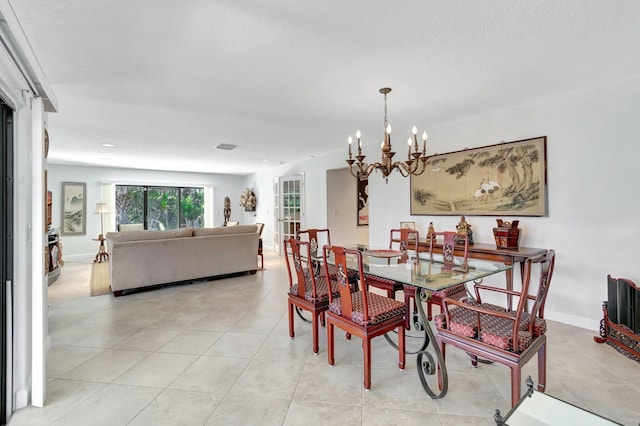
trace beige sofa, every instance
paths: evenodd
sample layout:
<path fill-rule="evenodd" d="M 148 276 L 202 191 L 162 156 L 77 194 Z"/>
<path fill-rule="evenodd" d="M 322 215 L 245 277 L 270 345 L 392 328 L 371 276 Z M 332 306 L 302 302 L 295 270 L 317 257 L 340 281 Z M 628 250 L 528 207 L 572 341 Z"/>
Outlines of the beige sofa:
<path fill-rule="evenodd" d="M 110 269 L 111 287 L 115 296 L 120 296 L 126 290 L 158 285 L 247 272 L 254 274 L 257 269 L 257 252 L 259 236 L 256 225 L 240 225 L 242 226 L 211 228 L 184 228 L 166 231 L 144 231 L 110 232 L 106 235 L 108 251 L 110 255 Z"/>

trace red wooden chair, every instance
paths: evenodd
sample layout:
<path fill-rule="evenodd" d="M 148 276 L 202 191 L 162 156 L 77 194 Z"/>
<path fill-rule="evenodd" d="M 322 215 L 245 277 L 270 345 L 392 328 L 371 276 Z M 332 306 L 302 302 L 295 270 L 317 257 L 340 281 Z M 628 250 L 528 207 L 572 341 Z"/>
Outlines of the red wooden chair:
<path fill-rule="evenodd" d="M 322 256 L 322 248 L 326 245 L 331 245 L 330 229 L 322 229 L 311 228 L 303 230 L 299 230 L 296 237 L 301 241 L 309 242 L 311 251 L 314 257 L 318 257 Z M 352 284 L 357 284 L 357 272 L 353 271 L 348 271 L 349 277 L 349 282 Z M 335 277 L 335 268 L 333 265 L 329 265 L 330 276 Z M 324 272 L 324 268 L 318 267 L 316 268 Z M 317 270 L 316 272 L 321 272 Z"/>
<path fill-rule="evenodd" d="M 468 267 L 468 248 L 469 242 L 467 234 L 461 234 L 450 231 L 433 232 L 433 238 L 430 240 L 429 253 L 431 261 L 437 260 L 444 264 L 444 269 L 449 269 L 460 268 L 466 270 Z M 432 318 L 432 307 L 435 305 L 440 307 L 445 298 L 460 300 L 468 296 L 467 288 L 465 284 L 460 284 L 452 287 L 434 292 L 427 303 L 427 318 L 430 322 Z M 456 264 L 455 249 L 462 250 L 462 256 L 458 256 L 458 262 Z M 436 245 L 438 237 L 442 237 L 442 247 L 437 249 Z"/>
<path fill-rule="evenodd" d="M 418 249 L 419 232 L 415 229 L 390 229 L 389 249 L 396 249 L 404 254 L 394 259 L 389 259 L 389 261 L 408 262 L 411 250 L 417 258 Z M 381 278 L 372 276 L 365 273 L 365 277 L 368 284 L 386 291 L 388 297 L 394 299 L 397 291 L 403 290 L 403 285 L 391 280 L 385 280 Z"/>
<path fill-rule="evenodd" d="M 359 336 L 362 340 L 364 363 L 364 387 L 369 390 L 371 386 L 371 340 L 375 337 L 386 334 L 397 328 L 398 332 L 398 365 L 400 369 L 404 369 L 405 363 L 405 335 L 404 331 L 405 303 L 368 291 L 363 270 L 362 253 L 357 250 L 352 250 L 336 246 L 324 246 L 323 251 L 323 257 L 327 276 L 329 276 L 329 256 L 336 268 L 335 278 L 338 285 L 339 295 L 329 294 L 329 309 L 326 314 L 328 350 L 328 361 L 330 365 L 334 365 L 334 325 L 351 335 Z M 352 268 L 356 265 L 361 284 L 361 290 L 352 293 L 347 274 L 349 264 Z"/>
<path fill-rule="evenodd" d="M 310 229 L 300 230 L 297 233 L 297 238 L 301 241 L 305 241 L 310 244 L 310 248 L 313 253 L 321 253 L 321 248 L 325 245 L 331 245 L 330 230 L 325 228 L 325 229 L 308 228 Z"/>
<path fill-rule="evenodd" d="M 318 337 L 318 320 L 324 322 L 324 312 L 328 310 L 329 298 L 329 285 L 324 276 L 315 273 L 312 260 L 309 255 L 310 245 L 306 242 L 301 242 L 292 238 L 284 241 L 286 263 L 289 280 L 288 305 L 289 333 L 291 338 L 295 337 L 294 324 L 294 307 L 310 312 L 312 320 L 313 351 L 317 354 L 319 350 Z M 337 285 L 334 281 L 330 286 L 337 296 Z"/>
<path fill-rule="evenodd" d="M 520 398 L 521 382 L 521 369 L 535 354 L 538 358 L 538 390 L 544 393 L 546 382 L 546 323 L 543 317 L 545 303 L 554 268 L 555 258 L 555 250 L 549 250 L 546 254 L 524 261 L 522 291 L 516 291 L 482 285 L 475 285 L 477 300 L 459 301 L 445 297 L 442 305 L 444 312 L 434 318 L 438 330 L 437 341 L 444 358 L 445 356 L 445 345 L 450 344 L 467 352 L 472 358 L 472 364 L 477 365 L 478 357 L 507 365 L 511 370 L 511 402 L 514 407 Z M 481 291 L 490 291 L 518 299 L 518 304 L 515 310 L 510 311 L 499 306 L 482 302 L 480 297 Z M 537 288 L 531 285 L 531 273 L 534 266 L 539 266 L 539 282 Z"/>

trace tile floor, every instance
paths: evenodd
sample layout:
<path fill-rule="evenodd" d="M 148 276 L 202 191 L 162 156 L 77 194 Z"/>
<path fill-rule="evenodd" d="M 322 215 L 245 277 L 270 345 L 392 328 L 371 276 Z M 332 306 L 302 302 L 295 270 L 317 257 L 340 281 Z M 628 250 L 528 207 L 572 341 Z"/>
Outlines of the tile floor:
<path fill-rule="evenodd" d="M 59 280 L 49 287 L 49 327 L 52 344 L 47 363 L 47 395 L 45 408 L 28 407 L 15 413 L 9 425 L 199 425 L 228 424 L 241 425 L 376 424 L 492 425 L 495 408 L 507 413 L 510 388 L 508 367 L 496 364 L 472 368 L 466 356 L 454 347 L 448 351 L 449 393 L 443 400 L 430 400 L 423 391 L 415 369 L 415 356 L 408 356 L 406 370 L 397 369 L 397 355 L 383 338 L 376 339 L 372 357 L 372 390 L 363 390 L 361 345 L 358 338 L 348 341 L 336 334 L 336 366 L 327 365 L 325 333 L 322 328 L 320 355 L 312 354 L 310 325 L 296 320 L 296 339 L 289 339 L 286 312 L 287 279 L 283 260 L 268 252 L 265 256 L 265 270 L 253 275 L 172 287 L 115 298 L 110 295 L 89 297 L 90 264 L 66 263 Z M 621 355 L 609 346 L 593 343 L 594 332 L 550 321 L 549 333 L 547 393 L 624 424 L 637 425 L 640 420 L 640 364 Z M 525 373 L 536 377 L 536 361 L 530 362 Z"/>

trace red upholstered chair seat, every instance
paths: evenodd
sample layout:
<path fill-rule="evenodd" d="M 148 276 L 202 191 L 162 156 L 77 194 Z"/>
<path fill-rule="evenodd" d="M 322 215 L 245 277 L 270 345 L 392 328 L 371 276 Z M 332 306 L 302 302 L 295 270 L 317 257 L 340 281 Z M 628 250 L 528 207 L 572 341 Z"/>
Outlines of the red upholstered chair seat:
<path fill-rule="evenodd" d="M 387 296 L 391 298 L 395 298 L 395 292 L 398 291 L 403 290 L 403 285 L 396 282 L 392 280 L 388 280 L 381 277 L 375 277 L 365 273 L 365 277 L 367 284 L 377 288 L 379 288 L 387 292 Z"/>
<path fill-rule="evenodd" d="M 534 338 L 544 334 L 546 334 L 547 328 L 546 321 L 542 318 L 536 317 L 534 321 L 533 332 L 533 336 Z M 526 329 L 531 317 L 531 313 L 522 313 L 522 322 L 520 328 L 522 330 L 526 330 Z M 512 313 L 515 315 L 515 312 Z"/>
<path fill-rule="evenodd" d="M 494 317 L 487 315 L 481 315 L 481 325 L 480 340 L 495 347 L 509 351 L 513 351 L 522 352 L 532 343 L 532 336 L 530 332 L 521 330 L 518 331 L 518 339 L 517 346 L 513 343 L 512 336 L 514 321 L 504 318 Z"/>
<path fill-rule="evenodd" d="M 506 309 L 500 306 L 488 303 L 480 303 L 473 299 L 470 298 L 463 301 L 463 302 L 472 306 L 475 306 L 490 310 L 496 311 L 499 312 L 506 312 Z"/>
<path fill-rule="evenodd" d="M 365 319 L 363 308 L 363 292 L 359 291 L 352 294 L 352 311 L 351 320 L 355 323 L 364 326 L 373 325 L 387 320 L 396 316 L 403 316 L 405 312 L 405 304 L 401 302 L 373 293 L 366 293 L 368 298 L 369 319 Z M 341 299 L 338 297 L 333 299 L 329 306 L 330 311 L 338 315 L 342 316 Z"/>
<path fill-rule="evenodd" d="M 309 302 L 317 303 L 329 300 L 328 288 L 327 281 L 324 276 L 316 277 L 316 298 L 313 294 L 313 289 L 311 285 L 307 285 L 304 297 Z M 298 296 L 298 284 L 295 284 L 290 287 L 290 293 L 295 296 Z M 337 285 L 334 281 L 332 284 L 332 290 L 335 295 L 338 295 L 338 290 Z"/>
<path fill-rule="evenodd" d="M 477 314 L 470 310 L 459 308 L 453 308 L 449 310 L 450 324 L 447 323 L 445 314 L 436 315 L 435 319 L 436 327 L 439 329 L 448 329 L 453 332 L 468 337 L 477 338 L 478 329 Z"/>
<path fill-rule="evenodd" d="M 467 294 L 466 286 L 462 284 L 454 286 L 444 289 L 436 291 L 432 294 L 432 299 L 434 296 L 440 299 L 449 298 L 455 298 L 456 300 L 460 300 L 460 297 L 468 295 Z"/>
<path fill-rule="evenodd" d="M 500 306 L 489 303 L 479 303 L 475 300 L 470 298 L 463 301 L 466 303 L 473 306 L 477 306 L 486 309 L 493 310 L 499 312 L 506 312 L 506 309 Z M 537 337 L 546 333 L 547 329 L 546 321 L 542 318 L 536 317 L 534 321 L 533 333 L 533 337 Z M 531 313 L 525 311 L 522 315 L 522 320 L 520 326 L 520 330 L 526 331 L 531 317 Z M 510 314 L 515 317 L 517 311 L 509 311 Z"/>

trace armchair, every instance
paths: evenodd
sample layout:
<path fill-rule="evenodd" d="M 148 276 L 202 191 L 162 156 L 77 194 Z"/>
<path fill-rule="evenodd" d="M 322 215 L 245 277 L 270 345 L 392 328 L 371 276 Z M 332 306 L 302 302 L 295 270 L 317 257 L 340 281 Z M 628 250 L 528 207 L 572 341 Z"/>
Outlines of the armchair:
<path fill-rule="evenodd" d="M 546 324 L 543 318 L 544 307 L 553 272 L 555 260 L 555 250 L 550 250 L 545 254 L 524 261 L 522 291 L 516 291 L 476 284 L 477 301 L 459 301 L 448 297 L 443 300 L 443 313 L 436 316 L 435 321 L 438 332 L 437 341 L 444 359 L 446 343 L 466 351 L 471 356 L 473 365 L 477 365 L 478 357 L 506 365 L 511 369 L 511 402 L 514 407 L 520 398 L 521 384 L 521 369 L 535 354 L 538 358 L 538 390 L 544 392 L 546 381 Z M 519 299 L 515 311 L 510 311 L 499 306 L 485 303 L 480 299 L 480 291 L 490 291 Z M 536 290 L 531 284 L 531 273 L 534 266 L 539 266 L 539 282 Z M 443 380 L 439 371 L 439 381 Z"/>

